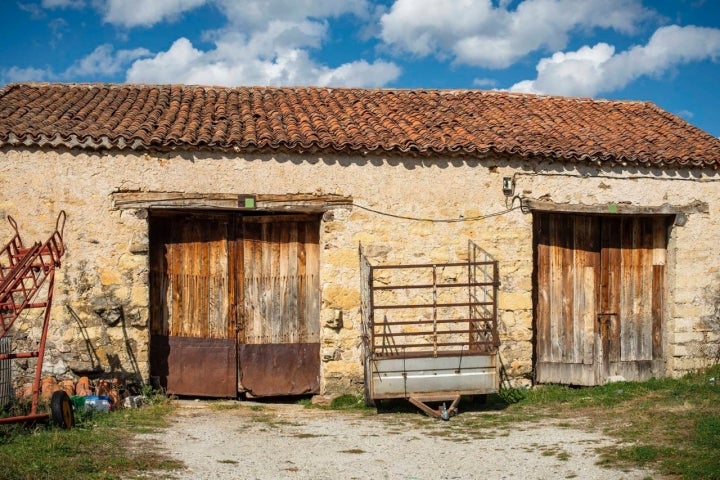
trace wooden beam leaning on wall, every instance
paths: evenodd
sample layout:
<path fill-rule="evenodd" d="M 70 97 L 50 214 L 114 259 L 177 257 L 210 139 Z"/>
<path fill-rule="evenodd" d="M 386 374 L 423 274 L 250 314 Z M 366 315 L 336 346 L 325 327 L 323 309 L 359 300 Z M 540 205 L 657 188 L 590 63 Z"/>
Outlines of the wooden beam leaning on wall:
<path fill-rule="evenodd" d="M 115 209 L 124 210 L 151 209 L 182 209 L 205 210 L 230 210 L 317 213 L 321 213 L 337 207 L 352 207 L 353 200 L 351 196 L 347 196 L 331 194 L 264 194 L 252 195 L 213 193 L 157 192 L 134 192 L 112 192 L 113 205 Z M 254 207 L 248 208 L 245 200 L 252 197 Z"/>

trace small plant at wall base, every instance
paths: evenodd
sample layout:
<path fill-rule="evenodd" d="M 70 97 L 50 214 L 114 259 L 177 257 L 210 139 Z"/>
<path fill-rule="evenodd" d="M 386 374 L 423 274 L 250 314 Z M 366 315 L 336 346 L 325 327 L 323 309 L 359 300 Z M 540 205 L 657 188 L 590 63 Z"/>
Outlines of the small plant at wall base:
<path fill-rule="evenodd" d="M 506 387 L 501 385 L 497 395 L 500 399 L 508 405 L 514 404 L 522 401 L 527 398 L 530 394 L 530 389 L 526 387 Z"/>

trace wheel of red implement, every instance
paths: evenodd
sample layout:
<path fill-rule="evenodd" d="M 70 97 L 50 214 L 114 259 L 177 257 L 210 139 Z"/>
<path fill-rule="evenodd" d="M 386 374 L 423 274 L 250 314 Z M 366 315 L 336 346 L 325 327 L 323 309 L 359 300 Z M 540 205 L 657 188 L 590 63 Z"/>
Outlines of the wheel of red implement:
<path fill-rule="evenodd" d="M 51 419 L 54 425 L 64 428 L 70 428 L 74 427 L 75 422 L 73 408 L 69 397 L 66 392 L 61 390 L 53 393 L 50 404 L 51 410 Z"/>

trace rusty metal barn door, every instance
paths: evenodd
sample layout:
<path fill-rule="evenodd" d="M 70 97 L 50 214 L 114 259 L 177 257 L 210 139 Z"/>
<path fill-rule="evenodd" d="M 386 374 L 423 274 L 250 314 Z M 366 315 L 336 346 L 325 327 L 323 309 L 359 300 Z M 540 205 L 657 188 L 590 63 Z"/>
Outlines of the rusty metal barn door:
<path fill-rule="evenodd" d="M 286 216 L 249 216 L 243 218 L 241 259 L 243 290 L 239 351 L 240 384 L 252 396 L 271 396 L 319 393 L 320 353 L 319 324 L 319 217 L 306 215 Z"/>
<path fill-rule="evenodd" d="M 234 255 L 232 237 L 232 218 L 225 215 L 208 215 L 176 214 L 167 216 L 153 215 L 150 220 L 150 272 L 151 336 L 150 353 L 151 375 L 156 377 L 168 393 L 216 397 L 236 397 L 237 391 L 235 300 L 233 294 L 235 287 L 229 260 Z"/>
<path fill-rule="evenodd" d="M 613 217 L 536 213 L 534 219 L 536 254 L 536 380 L 541 383 L 557 383 L 581 385 L 604 384 L 610 376 L 621 376 L 628 380 L 640 380 L 662 375 L 664 370 L 662 343 L 668 217 Z"/>

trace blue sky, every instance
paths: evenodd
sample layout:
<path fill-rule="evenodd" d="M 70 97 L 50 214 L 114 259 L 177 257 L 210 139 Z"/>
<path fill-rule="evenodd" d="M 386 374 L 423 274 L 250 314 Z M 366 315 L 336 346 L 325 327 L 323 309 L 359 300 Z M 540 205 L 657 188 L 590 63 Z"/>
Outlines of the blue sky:
<path fill-rule="evenodd" d="M 2 0 L 0 84 L 23 81 L 177 83 L 217 85 L 302 85 L 399 88 L 501 89 L 537 93 L 616 99 L 649 100 L 715 136 L 720 136 L 720 0 L 197 0 Z"/>

